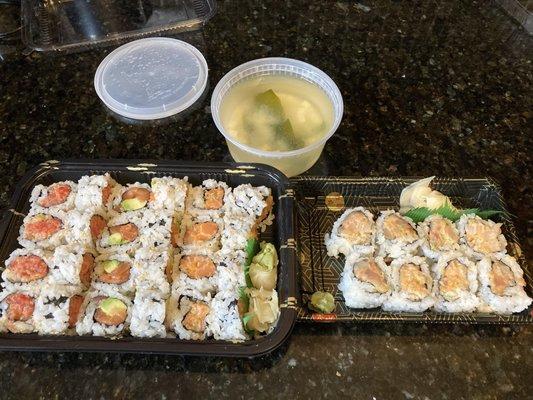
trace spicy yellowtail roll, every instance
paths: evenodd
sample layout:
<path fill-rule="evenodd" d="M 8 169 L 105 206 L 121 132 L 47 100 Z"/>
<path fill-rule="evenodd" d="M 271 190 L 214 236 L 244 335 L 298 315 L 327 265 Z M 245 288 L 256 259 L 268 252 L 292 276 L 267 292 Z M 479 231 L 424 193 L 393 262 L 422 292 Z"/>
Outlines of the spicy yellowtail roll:
<path fill-rule="evenodd" d="M 151 179 L 151 187 L 154 199 L 150 204 L 149 207 L 167 214 L 177 214 L 182 216 L 185 211 L 185 204 L 188 188 L 188 178 L 184 177 L 183 179 L 168 177 L 157 178 Z"/>
<path fill-rule="evenodd" d="M 57 247 L 54 251 L 51 264 L 50 282 L 54 284 L 80 286 L 84 288 L 88 288 L 92 278 L 94 267 L 94 252 L 89 251 L 81 246 L 71 245 Z"/>
<path fill-rule="evenodd" d="M 135 288 L 134 283 L 135 279 L 133 265 L 133 258 L 126 254 L 113 253 L 101 255 L 96 258 L 92 284 L 91 287 L 104 292 L 115 291 L 127 296 L 132 296 Z"/>
<path fill-rule="evenodd" d="M 432 291 L 433 281 L 427 264 L 424 258 L 416 256 L 407 255 L 391 261 L 389 275 L 393 290 L 390 297 L 387 298 L 383 304 L 383 310 L 388 311 L 422 312 L 428 309 L 434 305 L 435 301 Z"/>
<path fill-rule="evenodd" d="M 79 319 L 76 325 L 76 332 L 80 335 L 91 334 L 97 336 L 116 336 L 124 332 L 129 325 L 131 314 L 131 300 L 119 293 L 113 292 L 106 293 L 92 289 L 86 296 L 82 305 Z"/>
<path fill-rule="evenodd" d="M 118 184 L 107 172 L 105 175 L 101 175 L 83 176 L 78 182 L 78 188 L 75 200 L 75 207 L 80 213 L 93 212 L 97 212 L 106 213 L 109 208 L 111 193 Z"/>
<path fill-rule="evenodd" d="M 499 314 L 509 314 L 523 311 L 531 305 L 532 300 L 526 293 L 524 289 L 525 283 L 522 270 L 514 258 L 508 255 L 500 253 L 485 257 L 478 263 L 480 284 L 479 291 L 479 295 L 482 302 L 478 310 L 482 312 L 493 312 Z"/>
<path fill-rule="evenodd" d="M 211 298 L 207 297 L 200 299 L 196 299 L 174 292 L 167 302 L 167 323 L 170 329 L 174 331 L 180 339 L 195 340 L 203 340 L 212 335 L 211 328 L 209 322 L 211 318 L 208 318 L 212 311 L 211 306 Z"/>
<path fill-rule="evenodd" d="M 107 226 L 106 214 L 102 212 L 91 212 L 83 213 L 76 210 L 73 210 L 67 213 L 66 223 L 68 232 L 65 236 L 66 242 L 69 244 L 82 246 L 87 249 L 94 249 L 97 240 L 99 240 L 104 230 Z"/>
<path fill-rule="evenodd" d="M 363 207 L 349 208 L 335 221 L 331 233 L 325 235 L 325 243 L 329 256 L 338 257 L 339 253 L 343 254 L 347 256 L 352 253 L 363 254 L 372 254 L 375 248 L 374 243 L 376 228 L 373 218 L 373 214 Z"/>
<path fill-rule="evenodd" d="M 133 303 L 131 320 L 130 325 L 130 331 L 133 337 L 166 337 L 166 329 L 164 324 L 166 312 L 166 300 L 167 296 L 156 290 L 136 290 L 135 297 Z"/>
<path fill-rule="evenodd" d="M 506 248 L 507 242 L 501 231 L 501 223 L 496 223 L 490 220 L 485 220 L 473 214 L 462 215 L 457 225 L 460 235 L 460 240 L 466 254 L 479 260 L 488 255 L 499 253 L 506 253 Z"/>
<path fill-rule="evenodd" d="M 434 294 L 436 299 L 435 310 L 441 312 L 473 312 L 478 306 L 479 300 L 476 294 L 478 289 L 477 269 L 477 265 L 460 252 L 451 252 L 440 255 L 437 263 L 433 267 L 434 279 Z"/>
<path fill-rule="evenodd" d="M 224 209 L 225 200 L 230 192 L 229 188 L 225 183 L 217 181 L 213 179 L 207 179 L 209 180 L 204 180 L 200 186 L 191 187 L 188 192 L 186 204 L 187 212 L 193 215 L 210 214 L 221 215 Z"/>
<path fill-rule="evenodd" d="M 131 213 L 138 214 L 143 212 L 154 199 L 151 187 L 147 184 L 137 182 L 133 184 L 129 184 L 125 186 L 117 185 L 112 192 L 108 212 L 110 216 L 116 216 L 122 213 Z"/>
<path fill-rule="evenodd" d="M 422 241 L 421 248 L 425 256 L 435 261 L 444 253 L 452 251 L 457 251 L 460 249 L 459 238 L 459 233 L 453 222 L 439 215 L 435 214 L 428 217 L 418 226 L 418 232 Z"/>
<path fill-rule="evenodd" d="M 25 333 L 30 333 L 35 331 L 34 318 L 36 295 L 22 290 L 18 291 L 12 291 L 4 290 L 0 295 L 0 332 Z"/>
<path fill-rule="evenodd" d="M 382 257 L 374 257 L 370 255 L 361 255 L 354 253 L 347 257 L 340 281 L 339 288 L 342 292 L 347 306 L 353 308 L 373 308 L 381 306 L 391 293 L 391 287 L 387 273 L 388 268 Z"/>
<path fill-rule="evenodd" d="M 32 214 L 49 211 L 71 211 L 74 207 L 74 202 L 77 191 L 77 184 L 71 181 L 64 181 L 55 183 L 49 186 L 39 185 L 35 186 L 31 194 L 30 201 Z"/>
<path fill-rule="evenodd" d="M 381 213 L 377 220 L 377 243 L 380 247 L 380 256 L 395 258 L 407 254 L 414 254 L 418 249 L 420 242 L 415 225 L 410 218 L 401 215 L 393 210 L 388 210 Z"/>
<path fill-rule="evenodd" d="M 23 223 L 20 229 L 19 242 L 23 247 L 28 248 L 38 247 L 44 249 L 51 249 L 66 243 L 65 236 L 67 234 L 66 225 L 66 213 L 59 211 L 50 211 L 47 213 L 29 214 L 24 218 Z"/>
<path fill-rule="evenodd" d="M 97 249 L 99 253 L 108 253 L 112 252 L 123 253 L 133 253 L 140 245 L 140 229 L 142 225 L 142 221 L 139 216 L 121 215 L 108 221 L 107 227 L 103 231 L 99 239 L 96 244 Z"/>
<path fill-rule="evenodd" d="M 44 335 L 63 334 L 69 333 L 73 331 L 78 321 L 84 297 L 78 286 L 52 285 L 43 289 L 36 301 L 34 321 L 37 332 Z"/>
<path fill-rule="evenodd" d="M 18 249 L 13 251 L 5 263 L 5 268 L 2 274 L 2 286 L 11 291 L 18 290 L 24 290 L 33 293 L 39 293 L 41 288 L 49 279 L 51 264 L 51 253 L 47 251 L 39 249 Z"/>

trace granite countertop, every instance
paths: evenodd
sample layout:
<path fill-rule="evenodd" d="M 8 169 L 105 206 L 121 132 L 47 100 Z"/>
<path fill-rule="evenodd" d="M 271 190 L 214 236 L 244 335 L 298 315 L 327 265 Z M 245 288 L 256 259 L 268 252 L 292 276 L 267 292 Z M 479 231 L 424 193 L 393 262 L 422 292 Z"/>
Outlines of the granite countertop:
<path fill-rule="evenodd" d="M 533 137 L 531 133 L 532 87 L 532 38 L 490 1 L 404 2 L 379 0 L 366 2 L 244 1 L 220 2 L 217 14 L 201 32 L 185 36 L 204 53 L 210 68 L 210 90 L 227 71 L 245 61 L 266 56 L 287 56 L 307 61 L 326 71 L 338 84 L 345 99 L 345 116 L 338 131 L 328 143 L 315 172 L 363 176 L 437 175 L 452 176 L 491 176 L 501 184 L 526 254 L 531 254 L 532 200 L 531 174 Z M 533 369 L 533 328 L 524 327 L 400 325 L 392 324 L 330 325 L 298 324 L 287 344 L 273 354 L 253 360 L 144 355 L 0 353 L 1 398 L 200 398 L 204 397 L 245 398 L 478 399 L 527 398 Z M 208 107 L 210 91 L 196 110 L 177 121 L 161 126 L 131 125 L 119 121 L 105 112 L 93 89 L 93 75 L 98 64 L 112 48 L 75 54 L 46 56 L 38 53 L 10 55 L 0 66 L 0 207 L 6 207 L 14 185 L 29 168 L 44 160 L 68 158 L 159 158 L 216 161 L 228 158 L 227 147 L 213 125 Z"/>

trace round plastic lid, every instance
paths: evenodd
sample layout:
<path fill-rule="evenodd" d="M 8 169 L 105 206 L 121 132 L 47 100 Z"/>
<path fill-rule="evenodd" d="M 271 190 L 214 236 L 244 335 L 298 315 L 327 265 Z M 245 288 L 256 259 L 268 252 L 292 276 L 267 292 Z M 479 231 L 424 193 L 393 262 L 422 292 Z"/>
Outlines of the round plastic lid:
<path fill-rule="evenodd" d="M 208 67 L 205 59 L 198 49 L 187 43 L 176 39 L 166 38 L 147 38 L 130 42 L 114 50 L 101 62 L 95 74 L 94 83 L 97 94 L 107 107 L 118 114 L 129 118 L 141 120 L 149 120 L 167 117 L 178 113 L 188 108 L 201 96 L 207 85 Z"/>

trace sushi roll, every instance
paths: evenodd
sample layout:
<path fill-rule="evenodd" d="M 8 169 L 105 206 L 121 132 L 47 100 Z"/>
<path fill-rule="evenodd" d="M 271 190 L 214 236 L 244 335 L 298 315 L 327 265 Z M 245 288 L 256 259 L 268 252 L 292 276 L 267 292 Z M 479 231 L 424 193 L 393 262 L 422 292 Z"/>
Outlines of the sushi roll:
<path fill-rule="evenodd" d="M 354 253 L 347 257 L 340 281 L 339 288 L 342 292 L 347 306 L 353 308 L 372 308 L 381 306 L 385 300 L 389 297 L 391 291 L 391 287 L 387 273 L 388 268 L 382 257 L 374 257 L 370 255 L 362 255 Z"/>
<path fill-rule="evenodd" d="M 59 246 L 54 250 L 51 264 L 50 281 L 54 284 L 69 285 L 80 286 L 84 288 L 88 288 L 90 284 L 92 277 L 95 263 L 94 258 L 94 252 L 89 251 L 81 246 L 71 245 Z"/>
<path fill-rule="evenodd" d="M 135 286 L 137 290 L 157 290 L 165 294 L 170 293 L 170 287 L 169 280 L 172 278 L 173 254 L 170 248 L 164 247 L 150 250 L 143 248 L 139 249 L 135 254 L 134 261 L 134 269 L 133 273 L 135 281 Z"/>
<path fill-rule="evenodd" d="M 107 221 L 106 214 L 102 212 L 91 212 L 83 213 L 76 210 L 73 210 L 68 213 L 66 218 L 67 234 L 65 235 L 66 243 L 74 245 L 78 245 L 88 249 L 94 249 L 96 243 L 101 237 L 103 232 L 107 226 Z"/>
<path fill-rule="evenodd" d="M 161 292 L 154 290 L 137 290 L 133 303 L 131 320 L 130 325 L 130 329 L 132 336 L 139 337 L 166 337 L 165 319 L 166 311 L 166 298 Z"/>
<path fill-rule="evenodd" d="M 171 243 L 172 225 L 173 221 L 171 216 L 152 210 L 146 210 L 142 216 L 141 225 L 141 234 L 140 238 L 141 246 L 149 249 L 164 246 L 168 247 Z"/>
<path fill-rule="evenodd" d="M 218 291 L 228 292 L 234 290 L 237 288 L 246 286 L 244 267 L 246 255 L 245 251 L 236 251 L 231 254 L 227 255 L 220 252 L 217 255 L 217 270 L 218 278 L 217 285 Z"/>
<path fill-rule="evenodd" d="M 217 289 L 217 285 L 219 278 L 217 268 L 218 262 L 214 256 L 203 254 L 178 254 L 174 256 L 174 265 L 172 274 L 173 290 L 178 291 L 185 295 L 197 298 L 201 298 L 207 295 L 214 295 Z"/>
<path fill-rule="evenodd" d="M 220 215 L 223 211 L 225 200 L 230 192 L 229 188 L 225 183 L 217 181 L 213 179 L 203 180 L 202 185 L 193 187 L 189 189 L 187 197 L 186 206 L 187 212 L 193 215 L 210 214 L 215 214 Z"/>
<path fill-rule="evenodd" d="M 235 342 L 241 342 L 249 338 L 246 333 L 241 319 L 242 315 L 239 311 L 239 295 L 233 291 L 229 292 L 218 292 L 211 302 L 211 306 L 212 312 L 207 316 L 209 326 L 215 340 L 225 340 Z"/>
<path fill-rule="evenodd" d="M 143 212 L 154 199 L 151 187 L 147 184 L 137 182 L 135 183 L 124 186 L 120 185 L 116 185 L 113 190 L 110 197 L 108 212 L 109 216 L 111 217 L 119 215 L 123 213 L 130 213 L 139 214 Z"/>
<path fill-rule="evenodd" d="M 263 232 L 267 226 L 272 224 L 274 218 L 273 211 L 274 200 L 270 189 L 264 186 L 254 187 L 249 184 L 243 184 L 236 187 L 227 196 L 224 212 L 229 215 L 238 215 L 243 213 L 252 216 L 255 222 L 255 230 Z"/>
<path fill-rule="evenodd" d="M 59 285 L 52 285 L 44 289 L 36 300 L 34 321 L 36 330 L 39 334 L 46 335 L 53 335 L 66 334 L 73 330 L 78 322 L 79 316 L 84 299 L 83 295 L 80 291 L 79 287 Z"/>
<path fill-rule="evenodd" d="M 499 314 L 508 314 L 520 312 L 528 308 L 531 304 L 532 300 L 526 293 L 524 289 L 525 285 L 525 281 L 523 277 L 523 271 L 513 257 L 505 254 L 500 253 L 485 257 L 478 263 L 479 271 L 479 295 L 482 302 L 479 307 L 479 311 L 484 312 L 493 312 Z"/>
<path fill-rule="evenodd" d="M 433 260 L 437 260 L 444 252 L 457 251 L 460 249 L 459 240 L 459 232 L 453 223 L 449 220 L 439 215 L 431 215 L 424 220 L 424 222 L 419 225 L 418 230 L 419 235 L 422 241 L 421 248 L 425 256 Z"/>
<path fill-rule="evenodd" d="M 184 250 L 194 252 L 214 252 L 220 250 L 220 237 L 223 230 L 223 223 L 222 219 L 207 215 L 201 215 L 194 218 L 188 215 L 186 215 L 183 220 L 181 231 L 182 232 L 178 241 L 178 245 Z"/>
<path fill-rule="evenodd" d="M 116 336 L 122 334 L 128 327 L 130 322 L 132 305 L 130 300 L 125 296 L 118 293 L 106 293 L 95 290 L 91 290 L 86 296 L 81 307 L 80 316 L 76 326 L 76 332 L 80 335 L 84 335 L 91 334 L 95 336 Z"/>
<path fill-rule="evenodd" d="M 182 179 L 170 177 L 162 177 L 160 178 L 152 178 L 151 183 L 151 188 L 153 195 L 153 200 L 149 205 L 150 208 L 156 210 L 164 212 L 168 214 L 174 214 L 181 217 L 185 211 L 185 202 L 189 186 L 186 177 Z"/>
<path fill-rule="evenodd" d="M 507 242 L 501 231 L 501 223 L 496 223 L 490 220 L 485 220 L 473 214 L 462 215 L 457 224 L 460 235 L 460 241 L 464 248 L 465 253 L 470 256 L 479 260 L 485 256 L 497 253 L 506 253 Z"/>
<path fill-rule="evenodd" d="M 83 176 L 78 182 L 78 188 L 75 200 L 75 207 L 78 211 L 83 213 L 90 212 L 100 212 L 107 213 L 109 206 L 110 197 L 114 189 L 118 184 L 107 172 L 105 175 L 101 175 Z"/>
<path fill-rule="evenodd" d="M 257 227 L 255 222 L 255 218 L 250 217 L 248 214 L 238 215 L 225 214 L 223 218 L 224 224 L 224 229 L 221 235 L 221 251 L 227 254 L 231 254 L 236 251 L 246 249 L 247 239 L 257 239 L 258 237 Z"/>
<path fill-rule="evenodd" d="M 26 216 L 20 229 L 19 240 L 20 245 L 26 248 L 31 248 L 38 247 L 44 249 L 51 249 L 66 243 L 65 236 L 67 234 L 66 223 L 66 213 L 59 211 L 50 211 L 47 213 L 30 214 Z"/>
<path fill-rule="evenodd" d="M 46 213 L 48 211 L 71 211 L 74 207 L 74 202 L 77 191 L 77 184 L 71 181 L 64 181 L 62 182 L 58 182 L 48 186 L 40 185 L 35 186 L 30 197 L 31 213 L 36 214 L 42 212 Z"/>
<path fill-rule="evenodd" d="M 140 230 L 142 227 L 142 222 L 141 217 L 124 214 L 109 220 L 96 244 L 97 251 L 102 254 L 107 253 L 133 253 L 141 246 L 140 237 Z"/>
<path fill-rule="evenodd" d="M 347 209 L 335 222 L 332 229 L 331 234 L 325 236 L 325 242 L 327 250 L 329 256 L 336 257 L 341 253 L 347 256 L 352 253 L 363 254 L 372 254 L 374 251 L 374 241 L 376 229 L 372 213 L 361 207 Z"/>
<path fill-rule="evenodd" d="M 476 294 L 478 289 L 477 270 L 476 264 L 459 252 L 450 252 L 440 255 L 437 263 L 433 266 L 434 280 L 434 287 L 433 289 L 436 300 L 434 307 L 436 311 L 449 313 L 462 312 L 473 312 L 479 304 L 479 300 Z"/>
<path fill-rule="evenodd" d="M 51 253 L 47 251 L 39 249 L 18 249 L 13 251 L 5 263 L 5 268 L 2 274 L 2 286 L 11 291 L 20 290 L 24 290 L 33 293 L 38 293 L 42 285 L 48 281 L 51 268 Z"/>
<path fill-rule="evenodd" d="M 35 331 L 34 319 L 35 309 L 36 295 L 25 291 L 9 291 L 5 290 L 0 295 L 0 332 L 25 333 L 30 333 Z"/>
<path fill-rule="evenodd" d="M 98 290 L 106 293 L 115 291 L 127 296 L 132 295 L 135 289 L 134 285 L 135 277 L 134 275 L 133 260 L 128 254 L 104 254 L 96 258 L 92 283 L 91 287 Z"/>
<path fill-rule="evenodd" d="M 387 298 L 383 304 L 383 310 L 388 311 L 422 312 L 428 309 L 434 305 L 435 299 L 432 293 L 433 280 L 431 276 L 427 263 L 423 257 L 413 256 L 407 255 L 391 261 L 389 276 L 393 289 L 390 297 Z"/>
<path fill-rule="evenodd" d="M 211 298 L 207 297 L 202 299 L 193 299 L 179 293 L 173 295 L 168 299 L 166 308 L 167 318 L 167 323 L 171 330 L 175 332 L 180 339 L 193 340 L 203 340 L 212 335 L 210 323 L 213 318 L 209 315 L 212 313 L 211 304 Z"/>
<path fill-rule="evenodd" d="M 415 225 L 410 218 L 404 216 L 392 210 L 388 210 L 381 213 L 377 220 L 377 244 L 380 246 L 379 255 L 386 257 L 396 258 L 406 254 L 414 254 L 418 249 L 420 242 Z"/>

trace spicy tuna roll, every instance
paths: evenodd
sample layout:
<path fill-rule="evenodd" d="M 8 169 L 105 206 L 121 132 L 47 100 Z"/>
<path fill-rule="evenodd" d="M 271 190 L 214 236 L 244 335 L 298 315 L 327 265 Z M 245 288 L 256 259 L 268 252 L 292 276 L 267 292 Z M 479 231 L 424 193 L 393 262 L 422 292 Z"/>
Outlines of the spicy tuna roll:
<path fill-rule="evenodd" d="M 35 331 L 34 318 L 36 295 L 25 291 L 9 291 L 5 290 L 0 295 L 0 332 L 25 333 L 30 333 Z"/>
<path fill-rule="evenodd" d="M 463 215 L 457 223 L 460 235 L 460 240 L 466 254 L 477 259 L 481 259 L 485 256 L 497 253 L 505 253 L 507 242 L 501 231 L 502 223 L 496 223 L 490 220 L 484 220 L 478 216 L 473 214 Z"/>
<path fill-rule="evenodd" d="M 342 292 L 347 306 L 354 308 L 372 308 L 381 306 L 391 293 L 391 287 L 387 273 L 388 268 L 382 257 L 374 257 L 370 255 L 361 255 L 354 253 L 347 257 L 339 286 L 339 288 Z"/>
<path fill-rule="evenodd" d="M 433 281 L 427 263 L 423 257 L 413 256 L 407 255 L 391 261 L 389 276 L 393 289 L 390 297 L 387 298 L 383 304 L 383 310 L 388 311 L 422 312 L 432 307 L 435 301 L 434 297 L 432 293 Z"/>
<path fill-rule="evenodd" d="M 51 211 L 47 213 L 30 214 L 26 216 L 20 229 L 19 242 L 24 248 L 32 248 L 37 247 L 45 249 L 52 249 L 60 245 L 65 244 L 67 231 L 66 226 L 66 214 L 59 211 Z"/>
<path fill-rule="evenodd" d="M 76 328 L 76 332 L 80 335 L 91 334 L 95 336 L 116 336 L 124 332 L 129 325 L 131 314 L 131 301 L 126 297 L 118 293 L 105 293 L 97 290 L 93 290 L 87 294 L 81 307 L 81 313 Z"/>
<path fill-rule="evenodd" d="M 107 213 L 110 203 L 111 193 L 118 184 L 107 172 L 105 175 L 101 175 L 83 176 L 78 182 L 78 188 L 75 200 L 75 206 L 77 210 L 83 213 L 88 212 L 98 212 Z"/>
<path fill-rule="evenodd" d="M 325 241 L 326 246 L 329 256 L 337 257 L 340 253 L 347 256 L 352 253 L 365 254 L 372 254 L 374 251 L 374 239 L 376 230 L 372 213 L 361 207 L 347 209 L 335 222 L 332 229 L 331 234 L 326 234 Z"/>
<path fill-rule="evenodd" d="M 499 253 L 484 258 L 478 263 L 479 271 L 479 295 L 482 302 L 479 307 L 479 311 L 484 312 L 493 312 L 499 314 L 508 314 L 520 312 L 527 308 L 531 305 L 532 300 L 526 293 L 524 289 L 525 285 L 522 269 L 513 257 L 508 255 Z"/>
<path fill-rule="evenodd" d="M 422 241 L 421 248 L 425 256 L 433 260 L 437 260 L 444 252 L 457 251 L 460 249 L 459 240 L 459 233 L 454 224 L 449 220 L 439 215 L 431 215 L 424 220 L 424 222 L 419 225 L 418 229 L 419 235 Z"/>
<path fill-rule="evenodd" d="M 55 183 L 49 186 L 39 185 L 35 186 L 31 194 L 30 201 L 32 213 L 46 212 L 46 210 L 63 211 L 71 211 L 74 207 L 74 202 L 77 191 L 77 184 L 71 181 L 64 181 Z"/>
<path fill-rule="evenodd" d="M 434 294 L 436 298 L 435 310 L 442 312 L 471 312 L 475 310 L 479 304 L 479 300 L 476 294 L 478 289 L 477 270 L 477 265 L 460 252 L 450 252 L 440 256 L 437 263 L 433 266 L 433 270 L 435 279 L 434 284 Z"/>
<path fill-rule="evenodd" d="M 35 248 L 36 249 L 18 249 L 13 251 L 5 263 L 6 268 L 2 273 L 2 285 L 10 290 L 25 290 L 34 293 L 38 293 L 42 285 L 49 280 L 52 254 L 47 251 Z"/>
<path fill-rule="evenodd" d="M 392 210 L 388 210 L 381 213 L 377 220 L 377 243 L 380 247 L 380 256 L 395 258 L 405 254 L 414 254 L 418 249 L 420 242 L 415 225 L 410 218 L 404 216 Z"/>
<path fill-rule="evenodd" d="M 132 336 L 139 337 L 166 337 L 166 329 L 164 324 L 166 312 L 166 297 L 162 293 L 156 290 L 137 290 L 133 303 L 130 329 Z"/>
<path fill-rule="evenodd" d="M 35 309 L 35 327 L 38 333 L 43 335 L 48 334 L 53 335 L 69 333 L 69 330 L 75 328 L 78 321 L 84 299 L 84 297 L 80 291 L 79 287 L 60 285 L 52 285 L 43 290 L 37 299 Z"/>
<path fill-rule="evenodd" d="M 80 246 L 74 245 L 58 246 L 53 253 L 51 265 L 50 279 L 51 283 L 65 285 L 72 285 L 87 288 L 90 284 L 92 278 L 94 267 L 94 253 Z"/>

